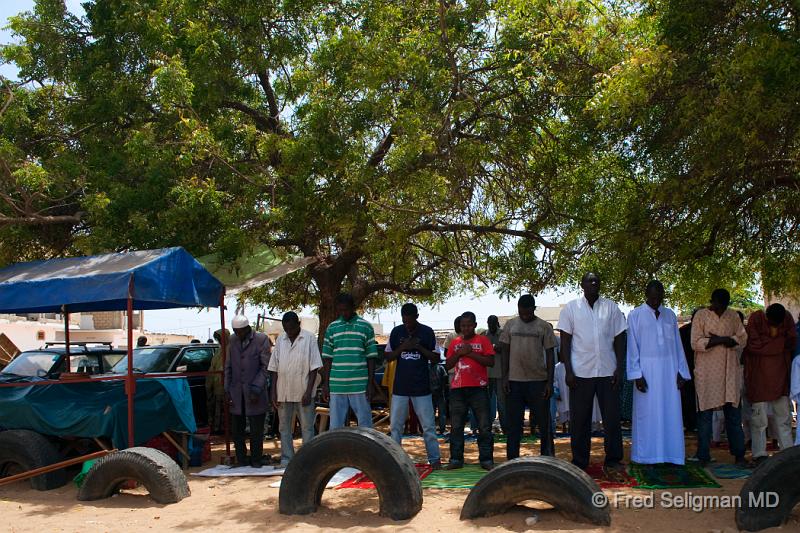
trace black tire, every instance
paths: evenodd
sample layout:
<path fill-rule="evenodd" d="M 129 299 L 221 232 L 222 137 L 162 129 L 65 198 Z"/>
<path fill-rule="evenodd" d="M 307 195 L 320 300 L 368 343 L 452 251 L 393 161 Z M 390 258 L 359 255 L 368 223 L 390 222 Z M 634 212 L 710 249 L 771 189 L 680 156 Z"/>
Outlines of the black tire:
<path fill-rule="evenodd" d="M 528 500 L 540 500 L 551 505 L 567 518 L 579 522 L 589 523 L 602 526 L 609 526 L 611 521 L 609 505 L 604 496 L 594 496 L 602 491 L 592 478 L 579 468 L 568 462 L 548 456 L 538 456 L 515 459 L 500 465 L 492 470 L 477 483 L 470 492 L 465 502 L 460 515 L 461 520 L 501 514 L 521 502 Z"/>
<path fill-rule="evenodd" d="M 165 504 L 175 503 L 190 495 L 190 492 L 186 478 L 183 472 L 173 459 L 159 450 L 145 447 L 135 447 L 115 452 L 96 461 L 87 473 L 83 484 L 78 493 L 78 500 L 89 501 L 107 498 L 116 493 L 126 480 L 136 480 L 147 489 L 152 499 L 158 503 Z"/>
<path fill-rule="evenodd" d="M 34 431 L 18 429 L 0 432 L 0 477 L 5 477 L 15 469 L 24 472 L 56 463 L 62 460 L 61 455 L 55 445 L 42 435 Z M 29 479 L 32 489 L 42 491 L 63 487 L 68 481 L 67 473 L 64 468 Z"/>
<path fill-rule="evenodd" d="M 735 514 L 737 527 L 741 530 L 750 531 L 759 531 L 766 528 L 780 526 L 788 520 L 795 506 L 800 500 L 800 446 L 794 446 L 775 454 L 757 467 L 747 480 L 739 493 L 740 501 Z M 777 495 L 777 501 L 773 500 Z"/>
<path fill-rule="evenodd" d="M 321 434 L 302 446 L 289 464 L 282 478 L 279 496 L 279 510 L 282 515 L 303 515 L 315 512 L 320 504 L 325 486 L 334 474 L 343 467 L 357 467 L 375 483 L 380 503 L 380 514 L 395 520 L 409 520 L 421 510 L 423 497 L 420 480 L 414 464 L 402 448 L 388 436 L 373 429 L 356 427 L 332 430 Z"/>

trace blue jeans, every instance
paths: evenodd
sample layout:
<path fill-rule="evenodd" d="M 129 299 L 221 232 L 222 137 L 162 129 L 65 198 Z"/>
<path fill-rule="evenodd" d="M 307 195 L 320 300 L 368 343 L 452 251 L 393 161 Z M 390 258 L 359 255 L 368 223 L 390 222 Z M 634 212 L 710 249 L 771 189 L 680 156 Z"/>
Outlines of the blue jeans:
<path fill-rule="evenodd" d="M 493 436 L 488 412 L 489 404 L 487 387 L 463 387 L 450 389 L 451 432 L 450 437 L 450 462 L 456 464 L 464 464 L 464 428 L 469 407 L 473 410 L 478 420 L 478 437 L 479 459 L 480 463 L 493 463 Z"/>
<path fill-rule="evenodd" d="M 391 400 L 391 436 L 397 443 L 401 444 L 403 430 L 408 414 L 410 401 L 421 424 L 429 463 L 440 462 L 441 458 L 439 446 L 435 430 L 435 422 L 432 399 L 431 395 L 419 396 L 403 396 L 394 394 Z"/>
<path fill-rule="evenodd" d="M 737 459 L 743 459 L 745 455 L 744 435 L 741 420 L 741 407 L 726 403 L 723 408 L 724 418 L 730 453 Z M 710 461 L 710 443 L 712 436 L 712 422 L 714 410 L 698 411 L 697 422 L 698 439 L 697 458 L 701 461 Z"/>
<path fill-rule="evenodd" d="M 293 438 L 294 420 L 296 413 L 300 422 L 302 436 L 302 440 L 304 445 L 314 437 L 315 406 L 313 400 L 309 405 L 304 406 L 299 402 L 283 402 L 279 403 L 278 411 L 279 421 L 279 429 L 281 440 L 281 465 L 285 467 L 294 456 Z"/>
<path fill-rule="evenodd" d="M 329 405 L 330 411 L 330 429 L 335 429 L 344 427 L 348 414 L 350 408 L 352 408 L 356 415 L 359 427 L 365 427 L 372 428 L 372 417 L 371 408 L 365 393 L 349 394 L 337 394 L 331 393 Z"/>

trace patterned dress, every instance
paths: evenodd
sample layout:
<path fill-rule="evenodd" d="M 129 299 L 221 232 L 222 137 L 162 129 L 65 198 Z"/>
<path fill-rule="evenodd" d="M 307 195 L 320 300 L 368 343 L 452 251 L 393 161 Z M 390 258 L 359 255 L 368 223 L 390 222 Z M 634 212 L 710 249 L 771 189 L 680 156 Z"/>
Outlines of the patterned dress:
<path fill-rule="evenodd" d="M 737 348 L 746 346 L 747 336 L 744 326 L 737 313 L 728 309 L 720 316 L 710 309 L 704 309 L 697 312 L 692 323 L 691 342 L 695 355 L 695 385 L 697 394 L 699 411 L 719 408 L 729 403 L 736 407 L 740 404 L 743 377 Z M 723 345 L 717 345 L 708 350 L 707 345 L 712 335 L 731 337 L 737 342 L 737 346 L 729 348 Z"/>

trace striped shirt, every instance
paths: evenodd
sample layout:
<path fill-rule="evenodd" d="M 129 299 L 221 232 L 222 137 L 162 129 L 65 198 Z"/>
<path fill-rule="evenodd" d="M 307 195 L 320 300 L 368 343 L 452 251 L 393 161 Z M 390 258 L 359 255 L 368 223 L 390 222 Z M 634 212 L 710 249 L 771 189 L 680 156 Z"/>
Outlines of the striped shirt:
<path fill-rule="evenodd" d="M 379 358 L 373 327 L 370 323 L 355 314 L 349 321 L 340 318 L 331 323 L 326 330 L 321 354 L 323 359 L 332 359 L 332 364 L 329 379 L 329 391 L 333 394 L 356 394 L 366 392 L 368 380 L 367 358 Z"/>

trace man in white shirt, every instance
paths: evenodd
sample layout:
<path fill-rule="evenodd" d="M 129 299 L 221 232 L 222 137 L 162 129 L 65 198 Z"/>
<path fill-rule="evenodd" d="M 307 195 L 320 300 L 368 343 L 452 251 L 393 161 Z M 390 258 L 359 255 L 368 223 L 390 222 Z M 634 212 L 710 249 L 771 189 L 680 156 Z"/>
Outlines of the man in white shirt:
<path fill-rule="evenodd" d="M 281 438 L 281 467 L 286 467 L 294 455 L 293 439 L 294 419 L 296 413 L 300 421 L 303 445 L 314 437 L 314 427 L 315 409 L 314 398 L 317 385 L 318 370 L 323 366 L 317 340 L 313 334 L 301 328 L 298 314 L 288 311 L 282 318 L 283 334 L 278 337 L 268 367 L 272 380 L 271 401 L 279 416 L 279 430 Z"/>
<path fill-rule="evenodd" d="M 620 418 L 620 387 L 625 377 L 624 362 L 626 346 L 626 320 L 615 302 L 599 297 L 600 279 L 597 274 L 590 272 L 583 276 L 581 283 L 584 296 L 568 303 L 561 311 L 557 328 L 561 333 L 561 356 L 566 372 L 566 383 L 569 387 L 572 463 L 583 469 L 588 468 L 591 445 L 591 428 L 594 400 L 597 396 L 602 417 L 605 436 L 605 468 L 613 470 L 620 469 L 623 452 Z"/>

